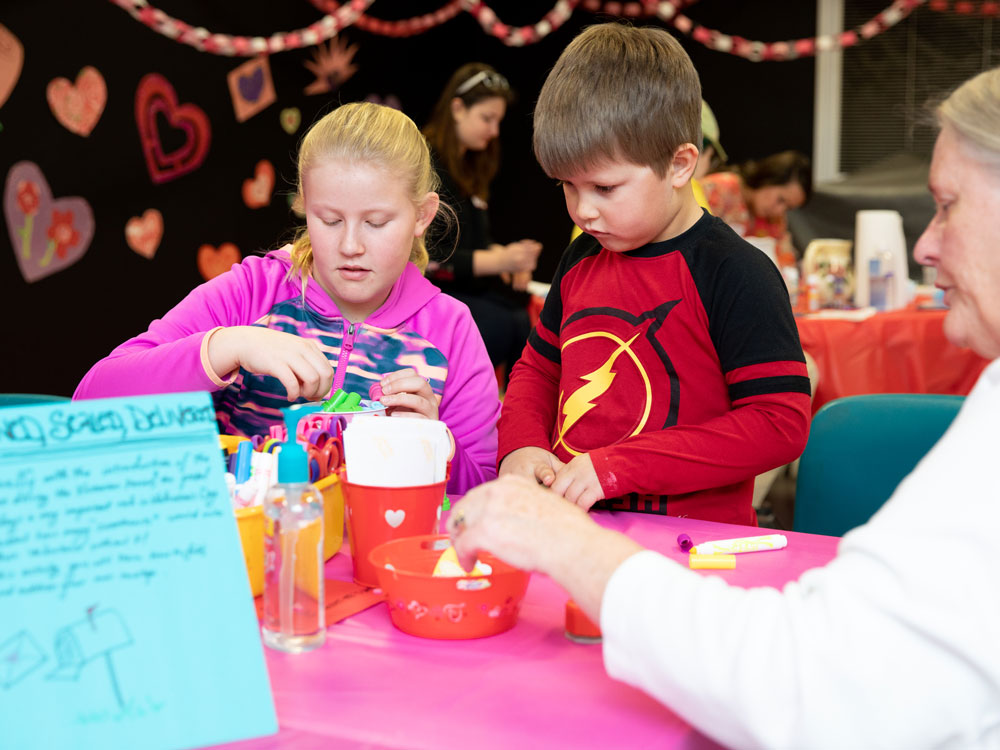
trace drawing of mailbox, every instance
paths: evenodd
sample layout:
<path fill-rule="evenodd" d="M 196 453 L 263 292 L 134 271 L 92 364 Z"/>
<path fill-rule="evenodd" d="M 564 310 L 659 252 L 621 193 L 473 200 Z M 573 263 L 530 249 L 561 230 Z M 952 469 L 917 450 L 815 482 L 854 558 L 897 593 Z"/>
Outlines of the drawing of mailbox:
<path fill-rule="evenodd" d="M 84 666 L 89 662 L 99 657 L 104 657 L 115 694 L 120 707 L 124 706 L 111 656 L 113 651 L 132 645 L 133 640 L 123 619 L 117 610 L 103 610 L 98 612 L 88 611 L 87 617 L 57 631 L 54 640 L 54 648 L 58 667 L 46 677 L 51 680 L 77 680 Z"/>

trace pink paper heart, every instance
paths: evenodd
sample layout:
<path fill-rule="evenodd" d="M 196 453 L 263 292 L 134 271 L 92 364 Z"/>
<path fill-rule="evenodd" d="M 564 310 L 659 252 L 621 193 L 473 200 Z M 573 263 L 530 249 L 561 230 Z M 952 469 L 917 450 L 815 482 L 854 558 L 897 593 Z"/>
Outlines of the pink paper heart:
<path fill-rule="evenodd" d="M 22 43 L 4 26 L 0 24 L 0 107 L 6 101 L 16 84 L 20 76 L 23 64 L 24 52 Z"/>
<path fill-rule="evenodd" d="M 4 194 L 4 211 L 11 243 L 23 278 L 30 283 L 67 268 L 79 260 L 87 251 L 94 232 L 94 219 L 91 207 L 83 197 L 69 197 L 53 200 L 51 190 L 39 167 L 31 162 L 23 161 L 14 164 L 8 172 Z"/>
<path fill-rule="evenodd" d="M 162 75 L 151 73 L 142 78 L 136 91 L 135 104 L 135 116 L 148 171 L 153 182 L 159 184 L 172 180 L 196 169 L 206 158 L 211 138 L 211 129 L 208 118 L 200 108 L 193 104 L 178 104 L 176 94 L 171 84 Z M 185 144 L 178 149 L 164 154 L 156 122 L 157 113 L 164 116 L 169 124 L 185 133 Z"/>
<path fill-rule="evenodd" d="M 46 91 L 48 103 L 57 120 L 70 131 L 85 137 L 89 135 L 97 123 L 104 109 L 107 99 L 107 89 L 103 77 L 97 69 L 91 66 L 86 66 L 79 72 L 75 84 L 64 78 L 53 79 L 48 85 Z"/>
<path fill-rule="evenodd" d="M 141 217 L 132 217 L 126 224 L 125 230 L 126 242 L 133 251 L 142 256 L 151 260 L 155 254 L 162 237 L 164 225 L 161 212 L 151 207 L 145 211 Z"/>
<path fill-rule="evenodd" d="M 270 202 L 275 180 L 275 172 L 272 164 L 267 159 L 258 161 L 255 168 L 255 175 L 253 179 L 244 179 L 242 189 L 242 194 L 245 204 L 250 208 L 259 208 L 267 206 Z"/>

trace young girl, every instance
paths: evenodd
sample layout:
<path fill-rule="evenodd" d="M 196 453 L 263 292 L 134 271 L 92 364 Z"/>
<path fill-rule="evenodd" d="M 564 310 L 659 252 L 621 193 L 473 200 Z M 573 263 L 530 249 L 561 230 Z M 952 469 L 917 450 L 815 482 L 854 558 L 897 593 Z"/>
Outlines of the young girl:
<path fill-rule="evenodd" d="M 124 343 L 92 368 L 77 388 L 74 399 L 191 390 L 212 390 L 221 432 L 251 436 L 266 433 L 269 425 L 282 423 L 280 409 L 294 403 L 325 398 L 337 388 L 366 395 L 372 382 L 382 384 L 382 401 L 393 416 L 416 416 L 445 421 L 455 439 L 448 492 L 459 493 L 496 476 L 496 422 L 500 409 L 494 372 L 468 308 L 442 293 L 421 275 L 428 259 L 422 236 L 438 211 L 437 181 L 424 138 L 410 119 L 394 109 L 364 102 L 340 106 L 313 126 L 303 140 L 298 160 L 298 187 L 294 207 L 307 221 L 292 244 L 262 256 L 253 256 L 196 289 L 143 334 Z"/>

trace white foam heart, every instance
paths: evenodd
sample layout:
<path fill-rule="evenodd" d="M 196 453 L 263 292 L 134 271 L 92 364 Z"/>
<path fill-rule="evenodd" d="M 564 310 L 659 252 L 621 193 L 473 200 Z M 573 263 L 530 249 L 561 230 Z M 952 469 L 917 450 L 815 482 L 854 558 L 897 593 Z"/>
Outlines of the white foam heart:
<path fill-rule="evenodd" d="M 393 528 L 397 528 L 402 524 L 405 519 L 405 510 L 399 509 L 401 510 L 386 510 L 384 516 L 387 524 Z"/>

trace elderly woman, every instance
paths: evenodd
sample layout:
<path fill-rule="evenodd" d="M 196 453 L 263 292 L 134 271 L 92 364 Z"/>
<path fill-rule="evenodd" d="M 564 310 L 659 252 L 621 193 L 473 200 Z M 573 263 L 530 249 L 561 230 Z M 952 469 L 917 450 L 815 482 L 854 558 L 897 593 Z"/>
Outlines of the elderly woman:
<path fill-rule="evenodd" d="M 846 534 L 833 561 L 780 591 L 766 588 L 744 590 L 695 573 L 621 535 L 600 527 L 576 506 L 526 480 L 510 476 L 471 491 L 448 520 L 453 542 L 464 565 L 485 549 L 523 568 L 541 571 L 556 580 L 602 628 L 605 666 L 610 675 L 646 690 L 697 727 L 727 745 L 783 747 L 1000 747 L 1000 584 L 1000 493 L 996 466 L 1000 442 L 1000 252 L 994 245 L 1000 235 L 1000 71 L 999 67 L 969 80 L 942 103 L 937 112 L 941 130 L 934 151 L 929 183 L 938 210 L 914 251 L 919 262 L 937 268 L 937 283 L 950 307 L 944 327 L 949 339 L 992 359 L 948 431 L 868 523 Z"/>

